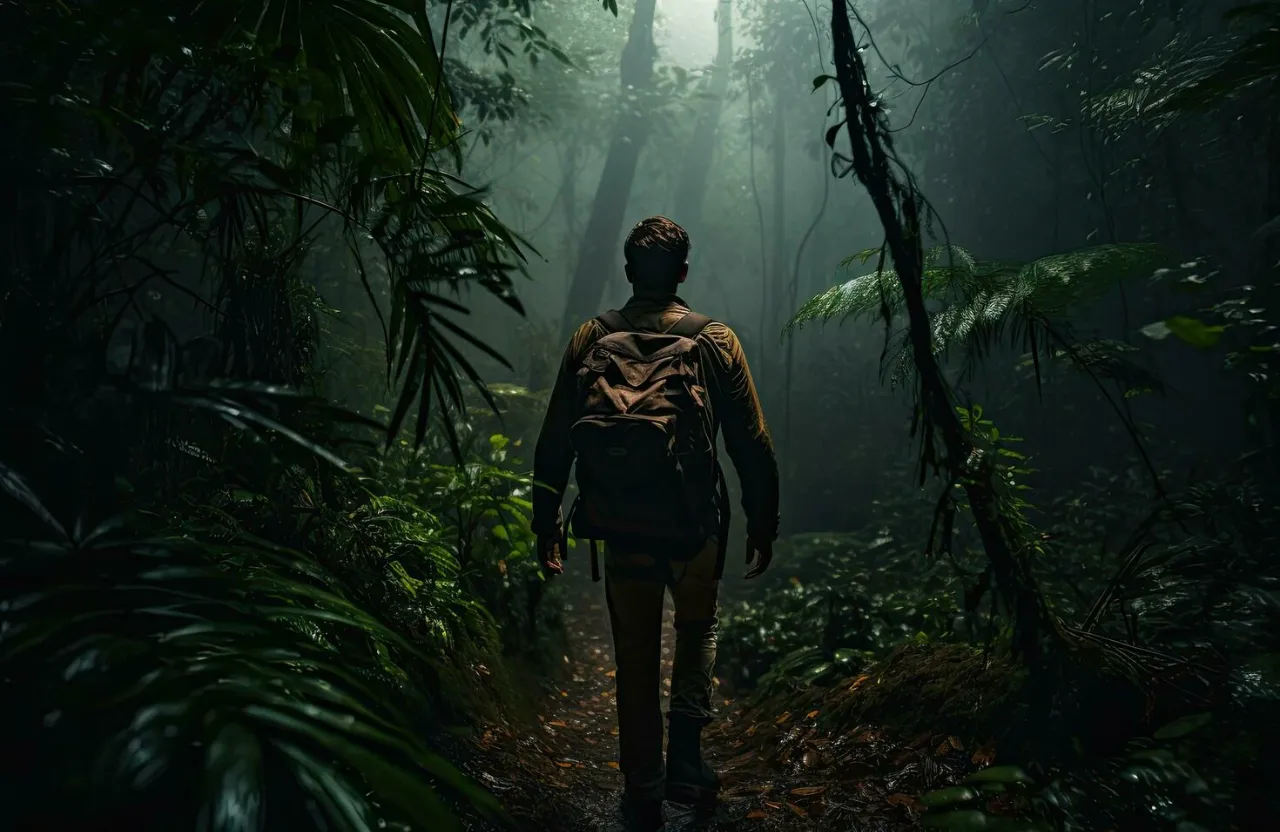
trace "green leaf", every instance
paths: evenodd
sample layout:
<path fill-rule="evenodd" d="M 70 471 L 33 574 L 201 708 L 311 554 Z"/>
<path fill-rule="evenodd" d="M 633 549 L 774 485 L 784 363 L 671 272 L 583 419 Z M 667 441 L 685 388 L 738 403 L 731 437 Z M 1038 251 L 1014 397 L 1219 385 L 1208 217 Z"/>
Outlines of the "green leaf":
<path fill-rule="evenodd" d="M 825 134 L 825 140 L 828 146 L 834 148 L 835 142 L 840 130 L 844 125 L 843 121 L 830 127 Z"/>
<path fill-rule="evenodd" d="M 1156 340 L 1163 340 L 1173 332 L 1165 321 L 1156 321 L 1141 328 L 1140 332 L 1147 337 Z"/>
<path fill-rule="evenodd" d="M 1183 316 L 1175 316 L 1165 320 L 1164 323 L 1172 334 L 1187 343 L 1198 348 L 1210 348 L 1216 344 L 1225 330 L 1225 326 L 1217 325 L 1208 325 L 1197 319 Z"/>
<path fill-rule="evenodd" d="M 963 786 L 956 786 L 929 792 L 921 797 L 921 803 L 927 807 L 932 808 L 975 800 L 978 796 L 974 790 Z"/>

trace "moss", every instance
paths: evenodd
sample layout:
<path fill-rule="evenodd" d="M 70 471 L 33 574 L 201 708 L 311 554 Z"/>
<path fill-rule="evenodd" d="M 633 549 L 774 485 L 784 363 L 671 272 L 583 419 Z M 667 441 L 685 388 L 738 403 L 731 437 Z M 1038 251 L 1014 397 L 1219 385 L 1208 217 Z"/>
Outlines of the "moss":
<path fill-rule="evenodd" d="M 832 720 L 850 724 L 875 724 L 910 734 L 925 731 L 943 732 L 983 740 L 1000 738 L 1007 733 L 1020 709 L 1017 699 L 1025 673 L 1009 659 L 965 645 L 913 645 L 902 645 L 864 674 L 835 689 L 828 708 Z"/>
<path fill-rule="evenodd" d="M 1005 656 L 964 645 L 950 644 L 903 645 L 859 675 L 826 685 L 810 687 L 807 694 L 797 690 L 780 691 L 760 701 L 755 710 L 760 713 L 799 711 L 801 707 L 821 709 L 820 727 L 828 735 L 852 732 L 861 726 L 877 726 L 903 738 L 923 733 L 954 735 L 982 743 L 1003 739 L 1019 726 L 1024 709 L 1022 693 L 1026 672 Z"/>

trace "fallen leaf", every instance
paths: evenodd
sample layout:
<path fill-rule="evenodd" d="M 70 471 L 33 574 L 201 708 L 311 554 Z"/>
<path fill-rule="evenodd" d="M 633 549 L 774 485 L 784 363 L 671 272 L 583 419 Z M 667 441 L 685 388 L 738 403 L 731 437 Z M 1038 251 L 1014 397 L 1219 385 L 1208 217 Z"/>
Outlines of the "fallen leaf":
<path fill-rule="evenodd" d="M 574 765 L 574 763 L 566 761 L 557 761 L 555 764 L 561 768 L 572 768 Z"/>
<path fill-rule="evenodd" d="M 788 711 L 780 715 L 775 721 L 774 725 L 782 725 L 786 723 L 791 717 L 791 713 Z"/>
<path fill-rule="evenodd" d="M 904 807 L 914 811 L 918 805 L 918 801 L 913 795 L 902 793 L 896 793 L 890 795 L 886 798 L 886 802 L 891 805 Z"/>
<path fill-rule="evenodd" d="M 605 673 L 607 678 L 612 678 L 616 677 L 616 669 L 612 669 Z"/>
<path fill-rule="evenodd" d="M 767 813 L 761 809 L 752 809 L 745 817 L 748 819 L 762 819 L 767 817 Z"/>
<path fill-rule="evenodd" d="M 816 717 L 820 712 L 820 711 L 816 709 L 812 710 L 806 714 L 806 719 L 812 719 Z"/>
<path fill-rule="evenodd" d="M 769 801 L 765 801 L 763 805 L 776 809 L 782 808 L 782 804 L 777 802 Z"/>
<path fill-rule="evenodd" d="M 995 749 L 989 745 L 983 745 L 973 753 L 971 760 L 975 765 L 984 766 L 990 765 L 996 759 Z"/>
<path fill-rule="evenodd" d="M 791 789 L 790 794 L 797 796 L 811 796 L 823 793 L 826 789 L 826 786 L 806 786 Z"/>
<path fill-rule="evenodd" d="M 619 769 L 619 763 L 616 761 L 608 761 L 604 764 L 608 767 L 612 769 Z"/>
<path fill-rule="evenodd" d="M 799 817 L 807 817 L 807 812 L 801 807 L 791 802 L 787 802 L 787 807 L 795 814 Z"/>
<path fill-rule="evenodd" d="M 548 725 L 563 728 L 568 728 L 566 722 L 559 720 L 554 720 L 547 723 Z"/>
<path fill-rule="evenodd" d="M 857 691 L 870 678 L 869 675 L 864 674 L 857 677 L 853 682 L 848 690 L 851 692 Z"/>

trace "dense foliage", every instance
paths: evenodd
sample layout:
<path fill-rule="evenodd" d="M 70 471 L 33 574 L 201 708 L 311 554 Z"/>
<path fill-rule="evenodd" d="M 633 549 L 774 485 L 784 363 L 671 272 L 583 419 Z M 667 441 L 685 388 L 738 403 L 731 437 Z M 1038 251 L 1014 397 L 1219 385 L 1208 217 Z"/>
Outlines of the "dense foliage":
<path fill-rule="evenodd" d="M 734 327 L 747 347 L 780 453 L 784 528 L 772 571 L 750 585 L 726 579 L 718 673 L 725 695 L 759 707 L 822 701 L 822 730 L 844 737 L 875 723 L 904 734 L 945 731 L 1001 756 L 975 755 L 969 781 L 921 796 L 922 824 L 945 829 L 1251 829 L 1280 814 L 1266 760 L 1280 724 L 1276 289 L 1280 242 L 1280 2 L 826 3 L 708 0 L 705 40 L 688 34 L 700 4 L 563 0 L 327 0 L 316 2 L 0 1 L 0 169 L 7 187 L 0 242 L 0 688 L 5 694 L 0 799 L 13 828 L 446 829 L 505 813 L 497 797 L 466 774 L 494 724 L 550 736 L 540 695 L 574 661 L 604 673 L 564 628 L 578 592 L 543 580 L 529 524 L 531 451 L 562 345 L 567 280 L 576 271 L 611 306 L 626 290 L 588 194 L 626 214 L 670 213 L 694 232 L 690 300 Z M 848 34 L 831 11 L 850 5 Z"/>
<path fill-rule="evenodd" d="M 493 420 L 477 417 L 462 382 L 479 378 L 459 343 L 496 354 L 454 321 L 466 286 L 480 286 L 517 308 L 509 276 L 523 252 L 474 191 L 441 166 L 458 157 L 460 130 L 422 4 L 359 0 L 309 5 L 305 15 L 265 2 L 200 4 L 179 10 L 166 3 L 8 3 L 3 6 L 4 116 L 4 174 L 9 184 L 0 342 L 10 356 L 3 373 L 3 628 L 6 814 L 17 827 L 188 827 L 374 829 L 390 822 L 441 829 L 462 803 L 495 814 L 498 804 L 442 755 L 451 727 L 467 728 L 524 701 L 511 674 L 537 666 L 532 634 L 554 632 L 530 552 L 528 480 Z M 380 357 L 342 335 L 346 310 L 372 307 L 386 349 Z M 335 391 L 343 363 L 366 383 Z M 411 419 L 415 442 L 395 439 Z"/>

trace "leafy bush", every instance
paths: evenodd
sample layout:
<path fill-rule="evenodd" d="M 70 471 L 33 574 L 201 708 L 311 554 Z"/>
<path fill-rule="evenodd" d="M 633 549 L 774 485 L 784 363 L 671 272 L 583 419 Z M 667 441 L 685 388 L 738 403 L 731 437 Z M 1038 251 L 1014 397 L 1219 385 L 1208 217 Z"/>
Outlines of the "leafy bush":
<path fill-rule="evenodd" d="M 885 655 L 903 641 L 952 638 L 960 611 L 961 583 L 949 563 L 928 563 L 914 536 L 885 528 L 862 534 L 797 536 L 778 543 L 776 568 L 748 596 L 724 605 L 718 665 L 720 676 L 738 690 L 749 689 L 768 676 L 777 681 L 793 677 L 808 682 L 828 681 L 834 672 L 855 676 L 870 662 Z"/>

